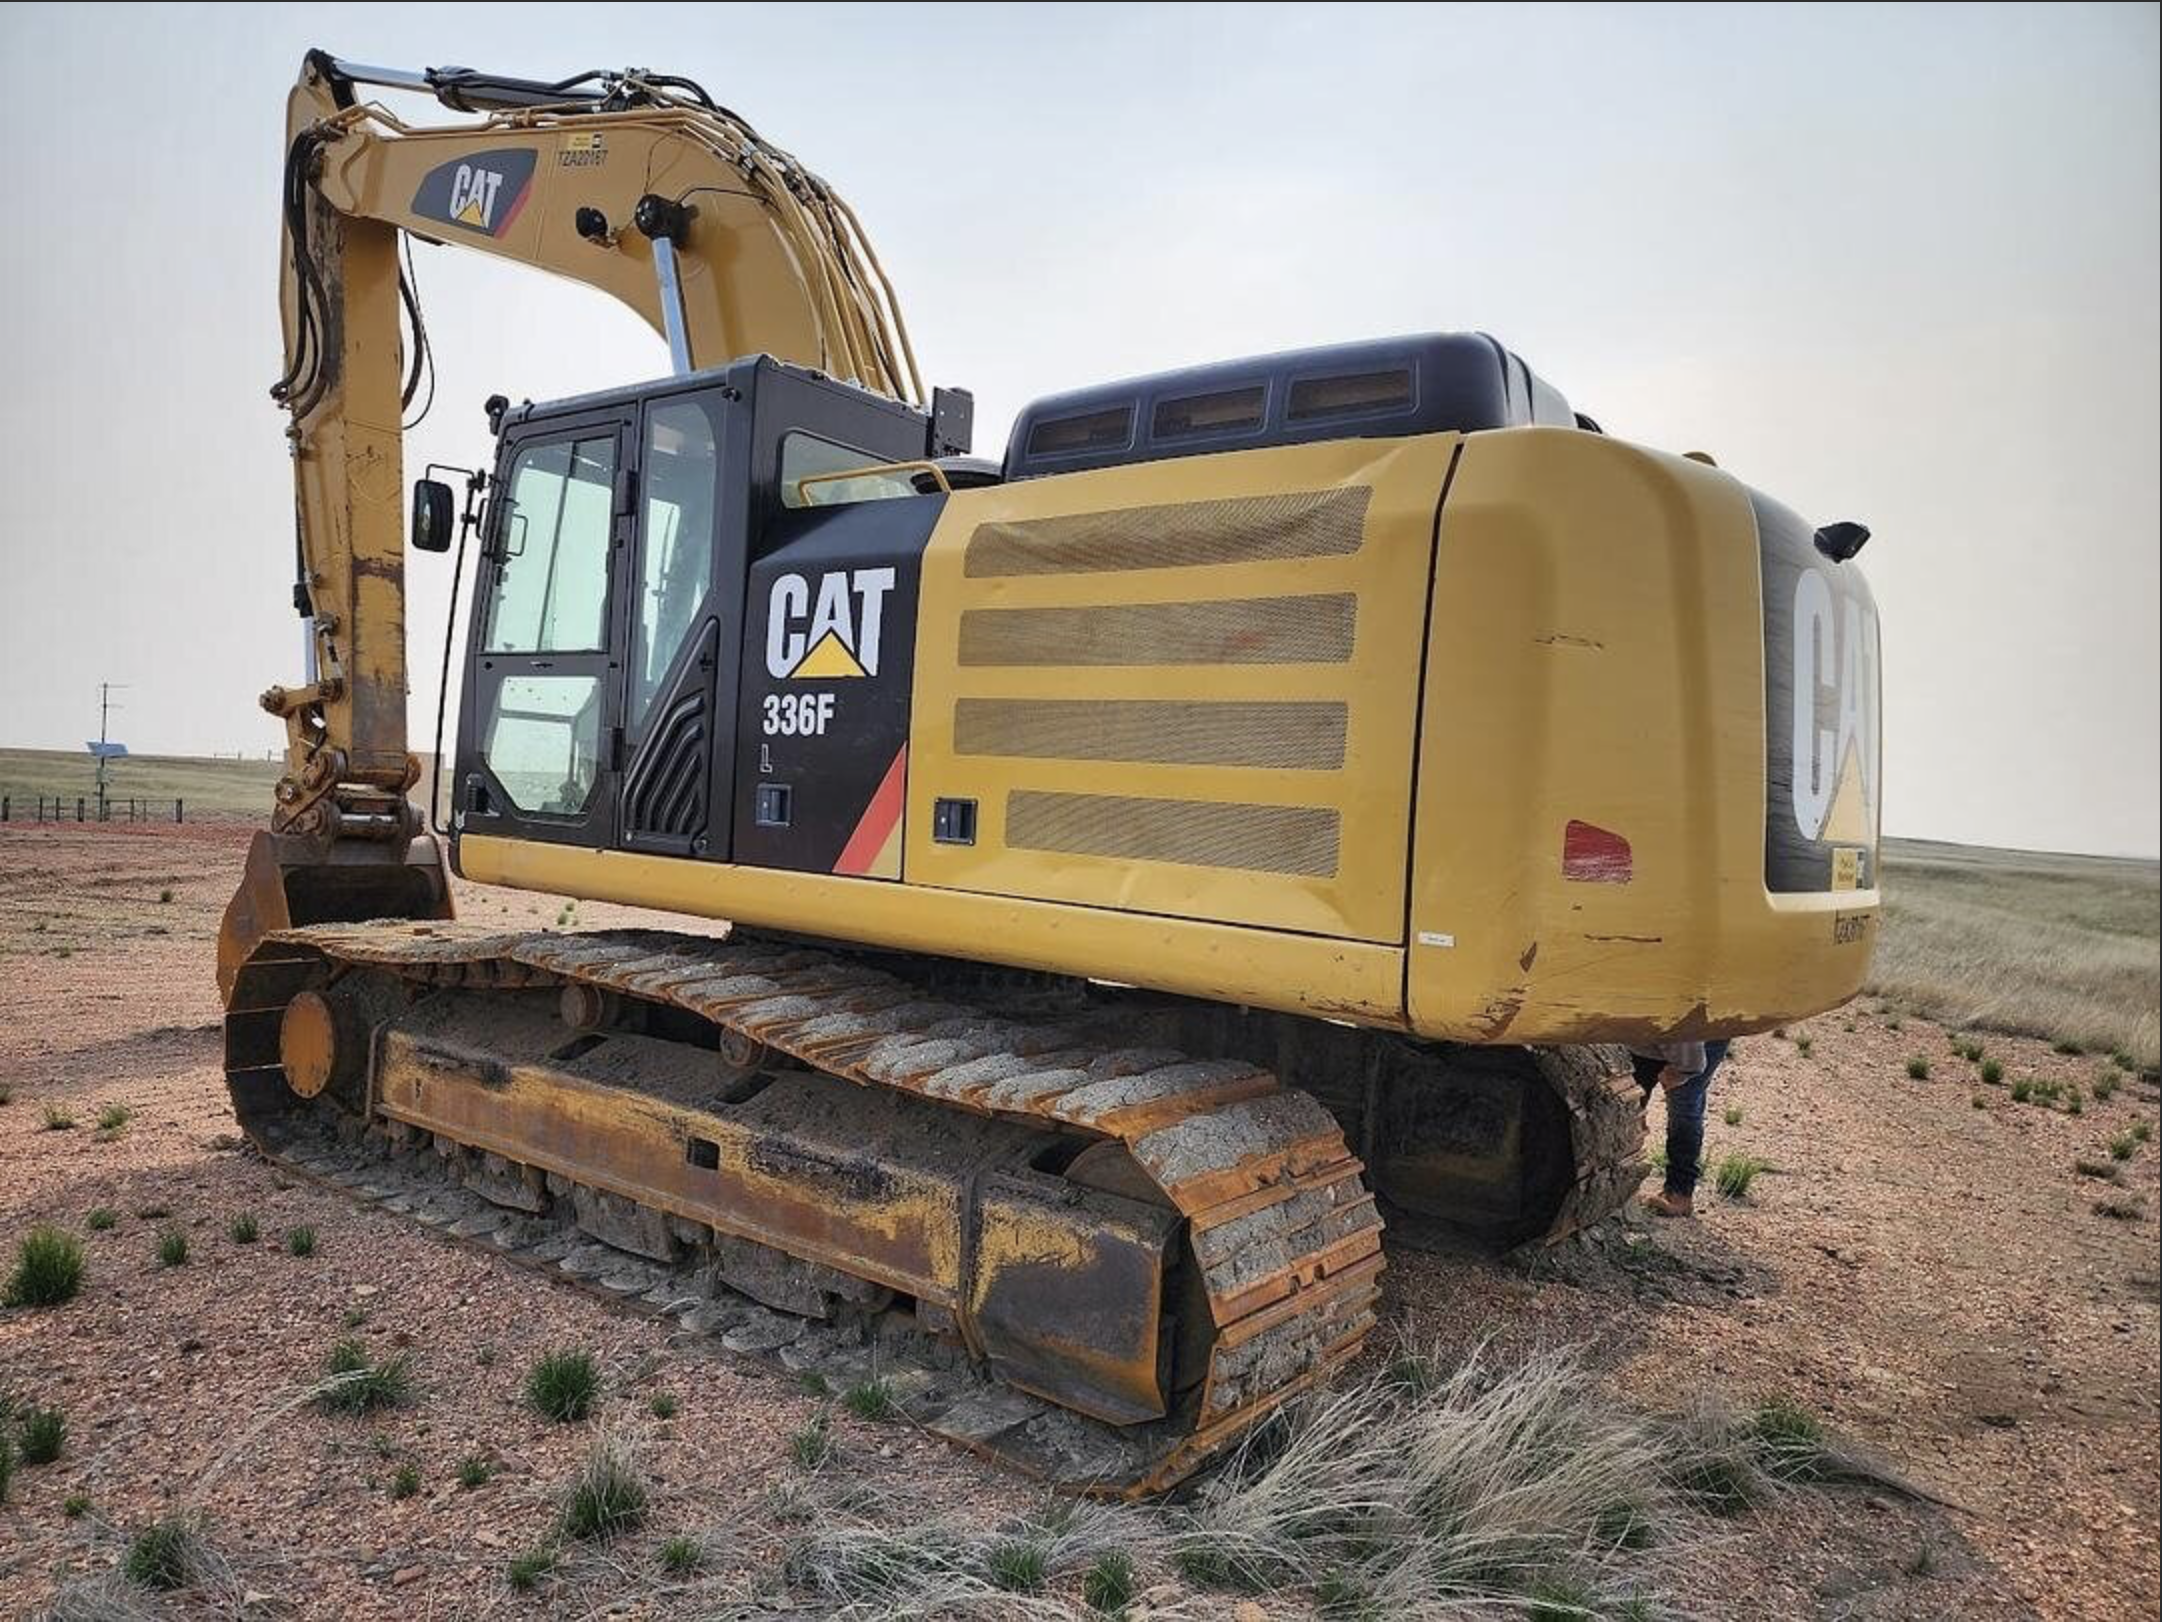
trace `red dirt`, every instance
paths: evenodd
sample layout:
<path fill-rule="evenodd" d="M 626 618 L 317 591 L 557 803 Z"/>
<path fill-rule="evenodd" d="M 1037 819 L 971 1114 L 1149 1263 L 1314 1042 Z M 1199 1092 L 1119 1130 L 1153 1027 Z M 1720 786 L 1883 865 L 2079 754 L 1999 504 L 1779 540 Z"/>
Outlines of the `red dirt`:
<path fill-rule="evenodd" d="M 89 1285 L 63 1309 L 0 1311 L 0 1391 L 64 1407 L 74 1428 L 58 1464 L 20 1470 L 0 1520 L 0 1615 L 42 1606 L 61 1582 L 108 1567 L 128 1533 L 178 1505 L 206 1505 L 237 1583 L 301 1614 L 468 1616 L 531 1608 L 502 1581 L 505 1561 L 535 1543 L 593 1428 L 548 1425 L 518 1398 L 531 1357 L 554 1345 L 593 1350 L 610 1377 L 604 1418 L 635 1435 L 660 1486 L 655 1532 L 709 1532 L 718 1554 L 698 1580 L 664 1581 L 643 1554 L 591 1566 L 549 1596 L 559 1610 L 622 1600 L 634 1614 L 694 1614 L 778 1556 L 752 1507 L 793 1478 L 788 1439 L 824 1406 L 789 1383 L 516 1270 L 281 1177 L 236 1147 L 218 1066 L 213 940 L 246 833 L 230 826 L 0 830 L 0 940 L 12 1003 L 0 1043 L 0 1243 L 47 1219 L 80 1229 L 93 1206 L 120 1213 L 112 1231 L 88 1234 Z M 2141 1144 L 2114 1188 L 2073 1172 L 2133 1120 L 2155 1120 L 2155 1089 L 2137 1081 L 2075 1118 L 1982 1085 L 1936 1027 L 1849 1010 L 1808 1022 L 1812 1054 L 1771 1038 L 1742 1043 L 1714 1088 L 1708 1159 L 1742 1149 L 1774 1163 L 1743 1204 L 1706 1192 L 1694 1224 L 1636 1218 L 1526 1268 L 1400 1253 L 1387 1279 L 1392 1318 L 1413 1339 L 1584 1342 L 1626 1394 L 1652 1408 L 1789 1393 L 1950 1509 L 1879 1487 L 1785 1492 L 1681 1574 L 1679 1600 L 1697 1615 L 2121 1618 L 2158 1614 L 2157 1144 Z M 847 1469 L 872 1491 L 989 1508 L 1028 1502 L 1030 1491 L 903 1427 L 865 1424 L 837 1419 Z M 349 1332 L 378 1354 L 410 1353 L 423 1400 L 366 1422 L 286 1406 Z M 2100 1062 L 1991 1037 L 2008 1074 L 2091 1083 Z M 467 913 L 535 927 L 556 922 L 561 897 L 465 892 Z M 185 1266 L 158 1266 L 155 1235 L 176 1224 L 191 1240 Z M 456 1463 L 476 1453 L 502 1466 L 485 1488 L 458 1489 Z M 110 1142 L 92 1132 L 101 1107 L 124 1101 L 135 1115 Z M 421 1492 L 400 1503 L 385 1489 L 401 1462 L 420 1467 Z M 282 1234 L 304 1222 L 320 1235 L 312 1260 L 286 1254 Z M 235 1246 L 225 1227 L 242 1210 L 258 1217 L 261 1242 Z M 2145 1201 L 2135 1221 L 2096 1214 L 2102 1195 Z M 581 905 L 581 928 L 639 916 Z M 73 1129 L 45 1130 L 46 1104 L 73 1110 Z M 1929 1055 L 1932 1079 L 1909 1081 L 1907 1055 Z M 648 1405 L 663 1390 L 681 1405 L 665 1422 Z M 80 1492 L 93 1507 L 71 1521 L 61 1502 Z"/>

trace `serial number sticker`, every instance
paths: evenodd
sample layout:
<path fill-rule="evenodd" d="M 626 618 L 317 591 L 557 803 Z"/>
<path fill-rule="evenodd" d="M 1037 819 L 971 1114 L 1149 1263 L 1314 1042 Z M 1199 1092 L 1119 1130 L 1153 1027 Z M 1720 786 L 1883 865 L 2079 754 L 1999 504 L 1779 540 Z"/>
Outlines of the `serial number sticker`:
<path fill-rule="evenodd" d="M 1867 912 L 1842 913 L 1835 913 L 1832 936 L 1835 945 L 1844 945 L 1858 943 L 1865 937 L 1870 916 Z"/>
<path fill-rule="evenodd" d="M 1428 931 L 1420 931 L 1417 936 L 1418 943 L 1423 946 L 1451 948 L 1456 944 L 1454 934 Z"/>
<path fill-rule="evenodd" d="M 572 132 L 565 135 L 559 151 L 559 168 L 593 167 L 605 163 L 607 156 L 603 135 L 598 132 Z"/>
<path fill-rule="evenodd" d="M 1832 852 L 1831 888 L 1835 891 L 1851 891 L 1860 887 L 1862 850 L 1852 847 L 1839 847 Z"/>

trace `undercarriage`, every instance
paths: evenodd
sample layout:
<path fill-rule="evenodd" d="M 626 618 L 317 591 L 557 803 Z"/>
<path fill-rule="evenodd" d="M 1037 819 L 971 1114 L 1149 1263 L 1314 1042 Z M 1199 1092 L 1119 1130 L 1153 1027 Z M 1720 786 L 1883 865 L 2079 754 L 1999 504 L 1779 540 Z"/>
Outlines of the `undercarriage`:
<path fill-rule="evenodd" d="M 1383 1223 L 1505 1247 L 1558 1236 L 1618 1206 L 1639 1179 L 1640 1118 L 1618 1049 L 1450 1049 L 1350 1028 L 969 965 L 752 935 L 493 933 L 445 922 L 288 929 L 265 937 L 239 969 L 227 1004 L 226 1065 L 237 1112 L 252 1141 L 271 1158 L 531 1264 L 550 1266 L 799 1371 L 900 1381 L 912 1416 L 932 1430 L 1069 1489 L 1140 1494 L 1164 1488 L 1357 1352 L 1375 1323 Z"/>

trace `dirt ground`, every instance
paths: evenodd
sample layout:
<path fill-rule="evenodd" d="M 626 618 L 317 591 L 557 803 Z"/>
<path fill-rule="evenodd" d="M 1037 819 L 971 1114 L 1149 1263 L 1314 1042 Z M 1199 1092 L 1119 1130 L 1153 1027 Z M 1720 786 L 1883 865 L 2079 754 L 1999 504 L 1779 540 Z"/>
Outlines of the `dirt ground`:
<path fill-rule="evenodd" d="M 72 1430 L 58 1463 L 19 1470 L 0 1518 L 0 1615 L 34 1614 L 64 1582 L 109 1567 L 129 1533 L 179 1506 L 206 1509 L 233 1568 L 230 1596 L 294 1614 L 378 1617 L 620 1613 L 604 1568 L 531 1599 L 505 1585 L 505 1562 L 534 1544 L 591 1431 L 545 1423 L 519 1401 L 523 1371 L 541 1348 L 589 1348 L 610 1377 L 603 1417 L 634 1441 L 658 1484 L 656 1529 L 702 1537 L 709 1557 L 697 1576 L 667 1579 L 625 1554 L 617 1586 L 637 1614 L 703 1614 L 727 1587 L 780 1561 L 770 1517 L 745 1513 L 789 1491 L 791 1441 L 825 1406 L 791 1381 L 284 1177 L 238 1147 L 220 1076 L 213 939 L 246 836 L 243 828 L 0 829 L 0 1089 L 0 1241 L 109 1207 L 117 1225 L 88 1234 L 89 1280 L 79 1299 L 56 1311 L 0 1310 L 0 1393 L 64 1407 Z M 2001 1036 L 1987 1042 L 2008 1083 L 2035 1076 L 2090 1088 L 2082 1115 L 2020 1103 L 1952 1051 L 1946 1031 L 1868 1005 L 1740 1045 L 1715 1084 L 1707 1159 L 1741 1151 L 1771 1163 L 1745 1202 L 1706 1196 L 1695 1224 L 1626 1218 L 1584 1244 L 1522 1266 L 1399 1253 L 1387 1278 L 1391 1327 L 1416 1341 L 1581 1344 L 1632 1400 L 1657 1409 L 1791 1394 L 1938 1504 L 1884 1486 L 1795 1491 L 1732 1523 L 1678 1576 L 1677 1606 L 1700 1616 L 2149 1618 L 2158 1614 L 2157 1143 L 2140 1143 L 2112 1186 L 2077 1174 L 2075 1159 L 2110 1163 L 2109 1138 L 2158 1113 L 2154 1085 L 2130 1078 L 2106 1104 L 2090 1096 L 2104 1062 Z M 941 1507 L 1022 1505 L 1031 1492 L 903 1425 L 875 1425 L 837 1418 L 842 1458 L 869 1491 Z M 409 1356 L 424 1400 L 371 1421 L 331 1418 L 295 1401 L 345 1334 Z M 537 926 L 557 923 L 562 899 L 491 891 L 461 898 L 469 915 Z M 161 1267 L 158 1234 L 185 1232 L 188 1261 Z M 319 1236 L 313 1257 L 289 1255 L 283 1236 L 303 1224 Z M 257 1244 L 234 1244 L 227 1224 L 244 1211 L 260 1222 Z M 601 928 L 634 915 L 584 905 L 574 924 Z M 399 1500 L 390 1485 L 402 1464 L 418 1466 L 420 1490 Z M 484 1487 L 457 1485 L 466 1458 L 493 1466 Z M 134 1112 L 117 1135 L 94 1130 L 111 1104 Z M 2097 1213 L 2102 1197 L 2140 1202 L 2130 1221 Z M 73 1127 L 48 1128 L 47 1105 L 73 1113 Z"/>

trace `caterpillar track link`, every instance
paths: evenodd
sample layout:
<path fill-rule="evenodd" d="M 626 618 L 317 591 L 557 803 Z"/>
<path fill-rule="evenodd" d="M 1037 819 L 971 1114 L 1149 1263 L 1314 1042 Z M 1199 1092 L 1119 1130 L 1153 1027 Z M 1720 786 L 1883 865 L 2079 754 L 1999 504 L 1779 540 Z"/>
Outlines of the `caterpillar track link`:
<path fill-rule="evenodd" d="M 225 1018 L 227 1078 L 243 1129 L 266 1156 L 534 1265 L 549 1266 L 721 1336 L 729 1348 L 844 1377 L 875 1365 L 901 1381 L 912 1416 L 935 1432 L 1069 1489 L 1138 1495 L 1168 1486 L 1355 1353 L 1374 1323 L 1383 1223 L 1338 1122 L 1321 1102 L 1241 1057 L 1201 1058 L 1135 1038 L 1147 1023 L 1060 990 L 993 980 L 967 1001 L 878 962 L 755 935 L 715 940 L 655 933 L 501 934 L 443 922 L 305 927 L 269 934 L 236 971 Z"/>

